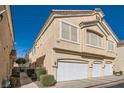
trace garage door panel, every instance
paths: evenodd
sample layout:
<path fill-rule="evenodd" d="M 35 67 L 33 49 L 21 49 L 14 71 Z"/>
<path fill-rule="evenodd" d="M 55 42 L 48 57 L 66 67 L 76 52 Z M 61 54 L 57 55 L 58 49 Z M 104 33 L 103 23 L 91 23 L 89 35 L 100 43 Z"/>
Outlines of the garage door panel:
<path fill-rule="evenodd" d="M 58 62 L 57 77 L 57 81 L 61 81 L 74 80 L 80 79 L 87 78 L 87 74 L 88 70 L 87 72 L 88 68 L 88 65 L 87 64 L 73 63 Z"/>
<path fill-rule="evenodd" d="M 93 64 L 93 77 L 100 77 L 101 71 L 101 64 Z"/>
<path fill-rule="evenodd" d="M 105 76 L 112 75 L 113 75 L 113 73 L 112 64 L 105 64 L 104 73 Z"/>

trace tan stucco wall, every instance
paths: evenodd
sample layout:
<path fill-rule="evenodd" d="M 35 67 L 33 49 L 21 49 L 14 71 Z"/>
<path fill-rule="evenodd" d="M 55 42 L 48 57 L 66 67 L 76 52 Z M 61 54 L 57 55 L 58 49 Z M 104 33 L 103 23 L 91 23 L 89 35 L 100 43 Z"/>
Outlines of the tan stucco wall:
<path fill-rule="evenodd" d="M 12 64 L 12 60 L 10 59 L 10 55 L 12 48 L 13 50 L 14 44 L 14 39 L 13 34 L 12 27 L 9 27 L 13 25 L 12 24 L 10 17 L 11 19 L 10 14 L 10 10 L 8 10 L 9 8 L 9 6 L 7 6 L 7 10 L 3 15 L 3 19 L 1 23 L 0 21 L 0 86 L 1 88 L 1 84 L 2 80 L 6 79 L 8 75 L 9 77 L 11 73 Z M 2 6 L 1 4 L 0 9 L 0 11 L 6 9 L 6 6 Z"/>
<path fill-rule="evenodd" d="M 116 65 L 115 63 L 116 69 L 116 71 L 123 71 L 124 74 L 124 46 L 120 46 L 122 47 L 118 47 L 117 52 Z"/>
<path fill-rule="evenodd" d="M 56 63 L 58 58 L 72 58 L 84 60 L 85 59 L 90 61 L 90 64 L 96 60 L 100 60 L 99 59 L 95 59 L 95 60 L 91 58 L 82 58 L 81 56 L 77 55 L 72 55 L 57 53 L 52 49 L 54 48 L 63 49 L 71 51 L 81 52 L 85 52 L 94 54 L 101 55 L 109 57 L 111 57 L 115 58 L 116 56 L 117 50 L 116 52 L 117 42 L 113 38 L 111 34 L 107 34 L 105 30 L 105 28 L 104 30 L 100 24 L 95 25 L 96 26 L 91 26 L 83 28 L 80 28 L 79 25 L 82 21 L 92 21 L 96 20 L 96 16 L 94 14 L 93 16 L 77 17 L 67 17 L 55 18 L 45 31 L 44 34 L 42 34 L 41 38 L 42 44 L 38 49 L 37 47 L 37 52 L 33 57 L 32 53 L 32 49 L 29 54 L 29 59 L 31 59 L 33 63 L 34 62 L 35 62 L 37 58 L 41 56 L 46 55 L 44 62 L 44 65 L 48 71 L 49 74 L 52 74 L 56 76 L 56 67 L 54 67 Z M 61 21 L 63 21 L 76 25 L 78 28 L 79 26 L 79 43 L 74 43 L 66 41 L 60 39 L 60 25 Z M 86 43 L 86 30 L 89 29 L 96 31 L 101 34 L 103 35 L 103 42 L 102 49 L 91 47 L 87 46 Z M 115 44 L 115 48 L 113 52 L 108 52 L 107 47 L 107 40 L 110 40 L 114 42 Z M 114 60 L 103 58 L 102 61 L 103 62 L 102 65 L 108 60 L 112 62 L 114 61 Z M 40 37 L 39 40 L 36 41 L 34 45 L 38 45 L 38 41 L 40 41 Z M 91 67 L 89 72 L 93 71 L 92 70 Z M 101 73 L 101 77 L 103 75 L 102 71 Z M 89 74 L 89 78 L 91 75 L 92 74 Z M 99 25 L 99 27 L 97 26 Z"/>
<path fill-rule="evenodd" d="M 57 45 L 54 45 L 55 47 L 64 49 L 75 50 L 81 52 L 85 52 L 105 55 L 112 57 L 116 57 L 117 47 L 116 49 L 117 45 L 117 42 L 113 39 L 111 35 L 107 35 L 106 31 L 101 27 L 103 26 L 100 26 L 98 27 L 99 24 L 94 26 L 87 27 L 82 29 L 78 29 L 80 30 L 79 34 L 80 32 L 79 39 L 79 44 L 77 44 L 61 40 L 59 37 L 60 31 L 60 22 L 68 22 L 68 23 L 76 25 L 78 28 L 79 26 L 79 24 L 83 21 L 83 17 L 70 17 L 66 18 L 60 18 L 56 19 L 57 24 L 56 25 L 57 31 L 55 31 L 55 35 L 57 35 L 56 37 L 56 41 L 59 41 L 55 43 Z M 103 35 L 103 42 L 101 50 L 100 48 L 99 48 L 88 46 L 86 44 L 86 33 L 87 29 L 90 29 L 95 31 Z M 108 49 L 107 44 L 108 41 L 107 40 L 111 40 L 110 41 L 114 42 L 115 45 L 114 52 L 108 52 L 107 47 Z M 95 17 L 93 16 L 88 16 L 87 19 L 88 22 L 90 20 L 91 21 L 95 20 Z M 102 29 L 103 31 L 100 30 Z M 86 19 L 85 20 L 86 22 Z"/>
<path fill-rule="evenodd" d="M 47 27 L 47 30 L 44 34 L 39 40 L 36 44 L 38 44 L 36 45 L 40 47 L 38 48 L 37 49 L 37 53 L 34 55 L 33 56 L 31 51 L 29 54 L 29 59 L 33 61 L 31 62 L 35 62 L 37 58 L 38 58 L 45 55 L 44 64 L 45 68 L 46 67 L 48 71 L 48 73 L 53 73 L 51 71 L 52 61 L 53 63 L 52 59 L 53 61 L 53 56 L 52 52 L 53 54 L 52 50 L 53 52 L 52 48 L 54 45 L 55 39 L 54 41 L 55 37 L 54 39 L 55 33 L 54 33 L 56 30 L 56 26 L 55 28 L 56 25 L 54 20 L 53 22 L 49 27 L 48 29 Z M 41 46 L 40 44 L 41 42 Z"/>

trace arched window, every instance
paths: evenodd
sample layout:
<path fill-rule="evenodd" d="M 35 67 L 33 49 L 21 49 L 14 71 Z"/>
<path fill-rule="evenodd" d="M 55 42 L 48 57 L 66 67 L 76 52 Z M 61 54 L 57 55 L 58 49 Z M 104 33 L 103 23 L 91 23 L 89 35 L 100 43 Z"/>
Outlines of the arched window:
<path fill-rule="evenodd" d="M 103 36 L 98 33 L 97 33 L 93 31 L 87 31 L 87 41 L 86 41 L 88 45 L 99 47 L 102 47 L 102 38 Z"/>

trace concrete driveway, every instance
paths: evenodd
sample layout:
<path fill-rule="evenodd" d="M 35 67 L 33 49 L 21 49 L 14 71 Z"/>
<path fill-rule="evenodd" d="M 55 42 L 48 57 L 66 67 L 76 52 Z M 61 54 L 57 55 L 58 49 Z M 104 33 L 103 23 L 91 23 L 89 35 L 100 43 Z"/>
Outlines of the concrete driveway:
<path fill-rule="evenodd" d="M 108 87 L 108 84 L 110 87 L 110 85 L 122 83 L 124 82 L 124 75 L 120 76 L 108 76 L 101 78 L 97 78 L 87 79 L 79 80 L 67 81 L 63 82 L 59 82 L 52 88 L 86 88 L 101 87 Z"/>

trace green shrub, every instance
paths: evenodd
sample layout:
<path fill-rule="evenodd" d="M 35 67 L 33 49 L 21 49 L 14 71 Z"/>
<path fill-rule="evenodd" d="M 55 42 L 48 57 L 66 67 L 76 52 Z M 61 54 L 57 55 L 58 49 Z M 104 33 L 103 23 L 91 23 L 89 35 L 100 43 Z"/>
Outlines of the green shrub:
<path fill-rule="evenodd" d="M 120 71 L 120 75 L 124 74 L 123 73 L 123 71 Z"/>
<path fill-rule="evenodd" d="M 13 68 L 12 71 L 12 76 L 15 77 L 20 77 L 20 68 Z"/>
<path fill-rule="evenodd" d="M 56 84 L 56 80 L 55 80 L 53 75 L 41 75 L 40 78 L 40 80 L 44 87 L 45 86 L 51 86 Z"/>
<path fill-rule="evenodd" d="M 114 76 L 116 73 L 114 70 L 113 72 Z"/>
<path fill-rule="evenodd" d="M 115 72 L 114 70 L 113 74 L 116 76 L 118 76 L 123 75 L 123 71 L 121 71 Z"/>
<path fill-rule="evenodd" d="M 36 68 L 35 72 L 37 77 L 37 80 L 40 80 L 40 75 L 48 74 L 47 73 L 47 72 L 45 68 L 43 67 L 39 67 L 41 68 Z"/>
<path fill-rule="evenodd" d="M 35 70 L 33 69 L 27 69 L 27 74 L 30 78 L 34 73 L 35 75 Z"/>

